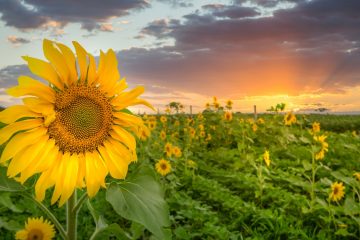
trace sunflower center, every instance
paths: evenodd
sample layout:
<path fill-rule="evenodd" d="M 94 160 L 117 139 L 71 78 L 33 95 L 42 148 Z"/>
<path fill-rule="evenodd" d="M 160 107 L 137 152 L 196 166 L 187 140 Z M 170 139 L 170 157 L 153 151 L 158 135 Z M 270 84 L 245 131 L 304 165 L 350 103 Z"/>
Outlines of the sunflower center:
<path fill-rule="evenodd" d="M 42 240 L 44 237 L 43 232 L 41 230 L 37 229 L 33 229 L 28 233 L 28 237 L 27 240 Z"/>
<path fill-rule="evenodd" d="M 167 168 L 167 164 L 166 163 L 162 163 L 160 166 L 162 170 L 166 170 Z"/>
<path fill-rule="evenodd" d="M 336 195 L 338 194 L 339 190 L 336 186 L 333 191 L 333 194 Z"/>
<path fill-rule="evenodd" d="M 56 118 L 49 126 L 49 133 L 50 137 L 54 138 L 56 143 L 63 152 L 77 153 L 96 150 L 97 146 L 101 145 L 108 135 L 111 128 L 112 120 L 112 107 L 106 96 L 95 87 L 83 85 L 75 85 L 56 95 L 55 106 Z"/>

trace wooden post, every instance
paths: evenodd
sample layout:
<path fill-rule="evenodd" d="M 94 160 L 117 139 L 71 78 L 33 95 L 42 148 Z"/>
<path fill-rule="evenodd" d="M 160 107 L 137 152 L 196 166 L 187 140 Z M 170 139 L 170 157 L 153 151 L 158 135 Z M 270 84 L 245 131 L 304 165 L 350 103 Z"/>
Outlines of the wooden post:
<path fill-rule="evenodd" d="M 256 105 L 254 105 L 254 119 L 256 122 L 257 118 L 257 112 Z"/>
<path fill-rule="evenodd" d="M 157 110 L 157 115 L 160 115 L 160 111 L 158 107 Z"/>
<path fill-rule="evenodd" d="M 190 105 L 190 115 L 192 115 L 192 105 Z"/>

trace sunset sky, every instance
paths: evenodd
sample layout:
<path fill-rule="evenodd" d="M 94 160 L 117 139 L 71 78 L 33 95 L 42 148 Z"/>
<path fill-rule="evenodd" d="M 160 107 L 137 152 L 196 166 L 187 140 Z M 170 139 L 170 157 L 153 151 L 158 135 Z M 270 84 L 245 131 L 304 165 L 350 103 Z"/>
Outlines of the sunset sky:
<path fill-rule="evenodd" d="M 336 111 L 360 111 L 360 0 L 354 0 L 255 0 L 251 1 L 241 0 L 227 1 L 223 0 L 107 0 L 0 0 L 0 106 L 9 106 L 17 102 L 5 94 L 5 89 L 16 84 L 18 75 L 30 74 L 21 56 L 28 55 L 44 59 L 42 52 L 42 39 L 46 38 L 62 42 L 68 45 L 74 40 L 78 41 L 91 53 L 98 57 L 99 50 L 111 48 L 117 52 L 120 72 L 127 80 L 130 86 L 145 85 L 147 91 L 143 96 L 163 112 L 165 105 L 171 101 L 178 101 L 187 106 L 192 105 L 195 111 L 199 110 L 216 95 L 223 102 L 231 98 L 234 102 L 235 111 L 250 112 L 255 103 L 260 111 L 264 111 L 272 105 L 282 102 L 287 103 L 289 109 L 311 109 L 323 107 Z"/>

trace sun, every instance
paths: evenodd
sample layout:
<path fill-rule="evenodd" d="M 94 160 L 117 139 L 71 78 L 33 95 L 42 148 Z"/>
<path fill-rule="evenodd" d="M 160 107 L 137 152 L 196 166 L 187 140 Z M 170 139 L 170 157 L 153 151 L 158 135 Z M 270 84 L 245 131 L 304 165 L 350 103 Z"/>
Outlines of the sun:
<path fill-rule="evenodd" d="M 31 72 L 49 83 L 47 85 L 28 76 L 19 76 L 19 85 L 6 90 L 8 94 L 15 97 L 23 97 L 24 104 L 10 107 L 0 113 L 0 121 L 9 124 L 1 130 L 0 144 L 7 143 L 0 160 L 1 164 L 10 160 L 7 173 L 9 177 L 18 177 L 19 181 L 23 183 L 30 177 L 36 174 L 40 174 L 35 186 L 36 197 L 40 202 L 44 199 L 46 190 L 54 186 L 54 190 L 51 202 L 54 203 L 59 200 L 61 206 L 72 194 L 76 188 L 86 187 L 89 196 L 93 197 L 101 187 L 106 187 L 105 178 L 108 174 L 117 179 L 124 179 L 127 173 L 129 164 L 137 160 L 135 135 L 141 139 L 144 132 L 148 132 L 141 118 L 132 114 L 126 108 L 133 105 L 142 104 L 152 108 L 148 102 L 138 98 L 145 90 L 141 85 L 129 91 L 124 91 L 127 87 L 126 80 L 120 78 L 116 55 L 114 51 L 110 49 L 105 53 L 101 51 L 99 65 L 96 66 L 95 58 L 76 42 L 73 42 L 76 51 L 76 55 L 65 45 L 45 39 L 43 43 L 44 54 L 49 62 L 26 56 L 25 59 Z"/>

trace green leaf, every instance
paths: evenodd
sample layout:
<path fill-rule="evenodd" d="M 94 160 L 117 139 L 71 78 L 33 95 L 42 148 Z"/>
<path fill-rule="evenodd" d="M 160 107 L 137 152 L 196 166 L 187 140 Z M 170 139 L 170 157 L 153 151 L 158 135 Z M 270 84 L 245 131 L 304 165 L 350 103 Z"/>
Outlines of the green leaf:
<path fill-rule="evenodd" d="M 107 188 L 106 199 L 112 206 L 119 215 L 127 219 L 143 224 L 148 230 L 161 239 L 171 239 L 168 233 L 164 228 L 170 225 L 168 208 L 163 196 L 162 190 L 154 177 L 140 170 L 137 175 L 125 182 L 119 184 L 113 183 Z"/>
<path fill-rule="evenodd" d="M 347 215 L 356 215 L 360 213 L 360 208 L 359 204 L 354 201 L 351 197 L 347 197 L 344 204 L 344 213 Z"/>
<path fill-rule="evenodd" d="M 100 216 L 96 210 L 95 210 L 90 202 L 90 200 L 87 200 L 87 206 L 90 212 L 94 219 L 96 226 L 95 230 L 91 237 L 91 239 L 105 239 L 114 234 L 116 235 L 118 239 L 131 239 L 123 229 L 117 224 L 112 224 L 108 225 L 106 222 L 105 218 L 101 215 Z"/>
<path fill-rule="evenodd" d="M 0 204 L 6 207 L 16 213 L 22 213 L 23 211 L 22 209 L 18 207 L 12 202 L 10 193 L 8 192 L 0 192 Z"/>
<path fill-rule="evenodd" d="M 0 191 L 14 192 L 23 191 L 26 189 L 19 183 L 12 179 L 8 178 L 6 172 L 6 168 L 2 167 L 0 167 Z"/>
<path fill-rule="evenodd" d="M 0 229 L 2 228 L 12 231 L 16 231 L 22 228 L 22 226 L 17 222 L 16 222 L 13 220 L 8 221 L 4 218 L 0 217 Z"/>

